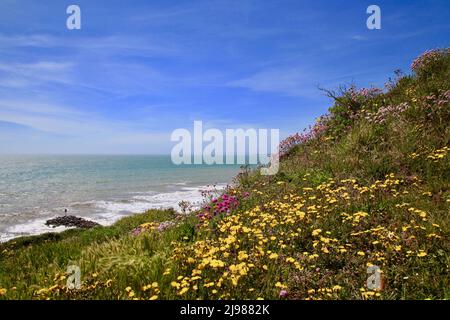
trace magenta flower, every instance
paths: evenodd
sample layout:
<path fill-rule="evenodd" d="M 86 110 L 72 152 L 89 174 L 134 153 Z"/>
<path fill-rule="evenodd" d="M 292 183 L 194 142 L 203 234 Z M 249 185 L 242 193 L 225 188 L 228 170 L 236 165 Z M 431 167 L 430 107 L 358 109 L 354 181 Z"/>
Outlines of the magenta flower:
<path fill-rule="evenodd" d="M 283 289 L 283 290 L 280 291 L 279 296 L 282 298 L 284 298 L 288 296 L 288 292 L 287 291 Z"/>

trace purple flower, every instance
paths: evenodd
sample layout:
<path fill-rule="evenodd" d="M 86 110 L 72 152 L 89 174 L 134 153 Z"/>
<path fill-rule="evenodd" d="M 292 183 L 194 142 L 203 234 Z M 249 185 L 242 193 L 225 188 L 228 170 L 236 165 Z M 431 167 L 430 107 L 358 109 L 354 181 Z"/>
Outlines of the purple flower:
<path fill-rule="evenodd" d="M 283 289 L 283 290 L 280 291 L 279 296 L 282 298 L 284 298 L 288 296 L 288 292 L 287 291 Z"/>

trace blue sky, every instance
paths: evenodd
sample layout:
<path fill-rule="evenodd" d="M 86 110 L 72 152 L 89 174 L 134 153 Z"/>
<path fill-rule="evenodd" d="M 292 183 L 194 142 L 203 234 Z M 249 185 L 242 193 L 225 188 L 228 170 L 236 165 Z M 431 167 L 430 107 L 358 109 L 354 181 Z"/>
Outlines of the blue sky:
<path fill-rule="evenodd" d="M 2 0 L 0 4 L 0 153 L 125 153 L 156 154 L 169 153 L 174 143 L 170 142 L 170 133 L 177 128 L 192 128 L 194 120 L 202 120 L 207 127 L 224 128 L 279 128 L 282 136 L 302 130 L 330 107 L 330 101 L 318 90 L 318 86 L 331 89 L 352 82 L 360 86 L 383 85 L 396 68 L 408 72 L 411 61 L 426 49 L 449 46 L 450 22 L 450 4 L 449 0 L 393 1 L 246 1 L 167 1 L 44 1 Z M 379 5 L 382 13 L 382 30 L 368 30 L 366 26 L 366 8 L 373 3 Z M 73 3 L 81 7 L 82 30 L 67 30 L 66 25 L 66 8 Z"/>

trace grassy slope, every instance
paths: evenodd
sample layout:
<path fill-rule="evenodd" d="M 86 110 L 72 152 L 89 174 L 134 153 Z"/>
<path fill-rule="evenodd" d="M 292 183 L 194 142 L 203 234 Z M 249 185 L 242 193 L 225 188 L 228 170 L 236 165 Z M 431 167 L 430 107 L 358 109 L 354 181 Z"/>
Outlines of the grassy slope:
<path fill-rule="evenodd" d="M 101 227 L 86 231 L 71 230 L 60 234 L 23 238 L 0 245 L 0 290 L 4 298 L 69 298 L 108 299 L 155 298 L 162 299 L 185 298 L 270 298 L 313 299 L 398 299 L 449 298 L 449 167 L 450 118 L 449 98 L 444 95 L 450 88 L 450 58 L 447 50 L 416 69 L 416 75 L 399 78 L 386 93 L 374 94 L 347 90 L 334 95 L 335 101 L 329 116 L 314 128 L 316 135 L 304 143 L 294 146 L 282 160 L 279 174 L 265 178 L 256 172 L 245 172 L 238 177 L 239 184 L 227 193 L 238 198 L 239 206 L 229 216 L 218 215 L 197 228 L 198 220 L 193 214 L 183 218 L 172 211 L 153 211 L 123 219 L 111 227 Z M 83 286 L 78 292 L 65 289 L 65 269 L 70 262 L 81 266 Z M 365 287 L 367 266 L 378 265 L 383 272 L 385 287 L 380 291 L 370 291 Z M 153 229 L 159 222 L 175 220 L 178 225 L 162 232 Z M 130 230 L 147 222 L 148 231 L 134 237 Z M 406 103 L 408 108 L 394 107 L 383 113 L 381 107 Z"/>

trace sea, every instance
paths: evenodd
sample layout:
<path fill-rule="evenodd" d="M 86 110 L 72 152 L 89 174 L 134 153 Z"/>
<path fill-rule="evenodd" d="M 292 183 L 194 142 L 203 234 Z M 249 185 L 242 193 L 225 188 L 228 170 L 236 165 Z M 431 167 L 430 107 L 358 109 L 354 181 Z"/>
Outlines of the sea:
<path fill-rule="evenodd" d="M 173 208 L 180 212 L 179 202 L 188 201 L 195 207 L 200 207 L 205 199 L 201 191 L 218 192 L 233 182 L 234 177 L 239 173 L 240 165 L 174 165 L 169 156 L 141 155 L 0 155 L 0 243 L 20 236 L 41 234 L 47 232 L 59 232 L 66 229 L 62 227 L 51 228 L 44 224 L 48 219 L 67 214 L 82 217 L 106 225 L 111 225 L 120 218 L 155 208 Z"/>

